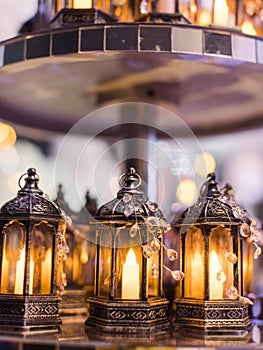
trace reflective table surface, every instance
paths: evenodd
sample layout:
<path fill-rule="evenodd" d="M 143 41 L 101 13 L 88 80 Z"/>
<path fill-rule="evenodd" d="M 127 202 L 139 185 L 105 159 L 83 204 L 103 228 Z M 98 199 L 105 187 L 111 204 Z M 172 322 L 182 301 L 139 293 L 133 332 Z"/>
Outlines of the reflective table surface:
<path fill-rule="evenodd" d="M 206 349 L 255 349 L 263 349 L 263 321 L 253 320 L 251 329 L 240 336 L 227 335 L 215 336 L 205 336 L 191 330 L 182 330 L 175 328 L 166 334 L 160 335 L 153 334 L 150 336 L 143 334 L 131 337 L 127 334 L 113 335 L 98 333 L 91 331 L 87 331 L 84 326 L 85 318 L 62 318 L 61 333 L 50 335 L 35 335 L 23 337 L 15 335 L 2 335 L 0 332 L 0 349 L 11 350 L 59 350 L 82 349 L 107 349 L 127 348 L 131 349 L 152 348 L 164 348 L 189 349 L 193 348 Z"/>

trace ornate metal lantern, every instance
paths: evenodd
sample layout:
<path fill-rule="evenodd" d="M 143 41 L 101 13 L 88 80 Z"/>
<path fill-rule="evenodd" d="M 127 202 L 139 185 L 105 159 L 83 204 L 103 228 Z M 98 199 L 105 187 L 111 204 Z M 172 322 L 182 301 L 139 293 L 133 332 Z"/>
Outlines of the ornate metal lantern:
<path fill-rule="evenodd" d="M 146 200 L 142 192 L 138 190 L 141 183 L 141 177 L 131 168 L 119 178 L 119 183 L 121 187 L 116 198 L 99 208 L 96 215 L 97 222 L 97 248 L 95 278 L 95 296 L 88 299 L 90 305 L 89 316 L 86 322 L 86 327 L 91 327 L 103 332 L 128 333 L 136 333 L 155 334 L 167 331 L 169 324 L 167 316 L 167 301 L 163 296 L 163 261 L 162 255 L 163 251 L 162 234 L 167 225 L 157 204 Z"/>
<path fill-rule="evenodd" d="M 0 210 L 0 258 L 1 262 L 0 277 L 0 325 L 2 333 L 10 333 L 17 332 L 23 334 L 39 332 L 48 333 L 57 332 L 61 321 L 58 310 L 60 297 L 56 295 L 56 267 L 63 250 L 63 223 L 61 210 L 52 202 L 43 196 L 43 192 L 38 187 L 39 178 L 34 168 L 30 168 L 27 173 L 21 176 L 19 183 L 20 189 L 16 197 L 2 206 Z M 21 179 L 26 175 L 24 188 L 20 186 Z"/>
<path fill-rule="evenodd" d="M 243 292 L 242 259 L 242 242 L 244 226 L 244 222 L 230 204 L 223 201 L 217 187 L 214 174 L 209 174 L 206 182 L 202 187 L 200 196 L 197 202 L 183 213 L 182 217 L 175 225 L 181 227 L 181 267 L 184 272 L 185 277 L 181 285 L 181 298 L 175 301 L 177 312 L 177 322 L 179 326 L 196 328 L 207 334 L 216 334 L 225 333 L 244 334 L 250 325 L 250 320 L 248 316 L 248 309 L 249 299 L 242 297 Z"/>

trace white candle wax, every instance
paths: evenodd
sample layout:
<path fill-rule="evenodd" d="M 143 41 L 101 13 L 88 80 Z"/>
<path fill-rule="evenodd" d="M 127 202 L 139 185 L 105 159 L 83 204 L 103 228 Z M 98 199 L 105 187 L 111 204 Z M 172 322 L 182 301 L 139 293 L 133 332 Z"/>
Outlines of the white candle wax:
<path fill-rule="evenodd" d="M 126 260 L 127 261 L 123 264 L 122 273 L 122 299 L 139 299 L 140 288 L 139 281 L 139 265 L 136 261 L 136 256 L 132 248 L 130 248 L 127 255 Z"/>

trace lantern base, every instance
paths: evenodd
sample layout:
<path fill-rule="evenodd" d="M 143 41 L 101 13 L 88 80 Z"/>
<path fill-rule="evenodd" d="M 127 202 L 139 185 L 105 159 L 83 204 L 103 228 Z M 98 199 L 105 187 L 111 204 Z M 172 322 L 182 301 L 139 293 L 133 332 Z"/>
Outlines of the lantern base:
<path fill-rule="evenodd" d="M 98 297 L 93 297 L 88 299 L 89 305 L 89 317 L 85 323 L 87 332 L 90 329 L 96 330 L 107 333 L 129 333 L 129 335 L 141 333 L 148 334 L 155 333 L 155 335 L 162 333 L 166 333 L 170 329 L 170 324 L 167 317 L 167 306 L 168 302 L 166 299 L 158 298 L 153 298 L 146 301 L 132 300 L 128 301 L 120 300 L 109 301 Z"/>
<path fill-rule="evenodd" d="M 86 303 L 87 295 L 87 291 L 78 289 L 68 289 L 63 292 L 63 294 L 61 297 L 61 301 L 59 305 L 59 314 L 64 317 L 67 316 L 71 317 L 74 316 L 87 316 L 87 307 Z"/>
<path fill-rule="evenodd" d="M 58 333 L 60 330 L 61 320 L 58 313 L 60 297 L 49 295 L 36 295 L 26 296 L 18 295 L 0 294 L 0 324 L 1 334 L 9 334 L 32 335 L 41 333 L 46 334 Z"/>
<path fill-rule="evenodd" d="M 176 321 L 179 327 L 184 327 L 193 328 L 209 335 L 235 335 L 240 336 L 245 335 L 250 328 L 251 324 L 248 314 L 248 307 L 244 302 L 233 300 L 219 300 L 207 301 L 192 299 L 180 299 L 175 301 L 176 309 Z"/>

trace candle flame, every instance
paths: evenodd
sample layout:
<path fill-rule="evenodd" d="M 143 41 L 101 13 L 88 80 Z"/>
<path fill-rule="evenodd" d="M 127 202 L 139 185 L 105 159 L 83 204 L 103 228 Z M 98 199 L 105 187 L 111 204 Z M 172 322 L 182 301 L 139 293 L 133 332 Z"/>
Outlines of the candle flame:
<path fill-rule="evenodd" d="M 126 264 L 131 265 L 137 264 L 136 263 L 136 256 L 134 250 L 131 248 L 130 248 L 127 254 L 126 259 Z"/>
<path fill-rule="evenodd" d="M 211 268 L 213 265 L 213 268 L 221 268 L 221 266 L 220 266 L 218 257 L 215 251 L 216 250 L 212 250 L 210 257 L 210 264 Z"/>

